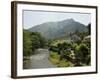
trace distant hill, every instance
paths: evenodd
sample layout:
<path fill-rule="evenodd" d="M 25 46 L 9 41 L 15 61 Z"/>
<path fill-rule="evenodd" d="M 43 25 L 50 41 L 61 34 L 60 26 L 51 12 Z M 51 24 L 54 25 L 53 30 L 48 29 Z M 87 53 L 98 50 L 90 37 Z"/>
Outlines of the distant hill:
<path fill-rule="evenodd" d="M 33 28 L 28 29 L 29 31 L 34 32 L 40 32 L 45 38 L 49 39 L 53 39 L 60 38 L 60 37 L 69 35 L 69 33 L 74 33 L 75 31 L 84 32 L 82 31 L 87 31 L 87 27 L 84 25 L 80 23 L 75 21 L 76 20 L 71 19 L 67 19 L 65 20 L 64 20 L 56 22 L 48 22 L 38 25 L 31 27 Z"/>

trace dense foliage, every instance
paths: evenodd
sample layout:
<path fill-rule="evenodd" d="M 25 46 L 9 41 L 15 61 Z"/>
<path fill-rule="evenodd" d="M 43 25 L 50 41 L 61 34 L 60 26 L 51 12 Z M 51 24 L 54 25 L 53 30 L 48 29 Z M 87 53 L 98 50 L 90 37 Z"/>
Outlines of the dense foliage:
<path fill-rule="evenodd" d="M 24 30 L 23 35 L 23 48 L 24 46 L 23 51 L 23 55 L 25 56 L 29 56 L 33 54 L 34 54 L 35 49 L 39 48 L 43 48 L 46 47 L 46 41 L 44 37 L 42 37 L 40 33 L 36 32 L 30 32 L 26 30 Z"/>
<path fill-rule="evenodd" d="M 29 32 L 28 31 L 24 31 L 23 34 L 23 52 L 24 54 L 22 55 L 27 56 L 32 54 L 32 42 L 30 37 L 31 37 Z"/>
<path fill-rule="evenodd" d="M 67 41 L 63 40 L 64 41 L 60 40 L 53 40 L 53 42 L 52 42 L 50 47 L 51 59 L 50 57 L 51 62 L 60 67 L 62 67 L 62 63 L 63 63 L 63 67 L 70 66 L 86 66 L 91 65 L 91 53 L 90 55 L 91 51 L 90 53 L 91 49 L 91 48 L 90 31 L 89 33 L 90 29 L 90 23 L 87 28 L 88 28 L 88 31 L 84 32 L 80 32 L 76 31 L 75 33 L 70 34 L 69 38 L 70 36 L 71 38 L 74 34 L 74 38 L 73 38 L 69 41 L 65 40 Z M 60 57 L 57 58 L 58 54 Z M 52 56 L 56 56 L 56 58 L 54 57 Z M 57 63 L 54 62 L 57 61 Z M 77 38 L 79 39 L 74 39 Z"/>
<path fill-rule="evenodd" d="M 54 61 L 59 61 L 58 64 L 55 65 L 58 65 L 62 66 L 60 65 L 63 59 L 65 62 L 66 60 L 65 65 L 66 63 L 67 62 L 71 64 L 66 65 L 68 66 L 68 65 L 71 66 L 79 66 L 90 65 L 90 49 L 86 44 L 82 43 L 79 44 L 79 45 L 76 43 L 68 43 L 66 42 L 62 43 L 58 43 L 57 47 L 53 46 L 51 46 L 50 50 L 51 56 L 51 61 L 54 62 L 52 60 L 56 59 L 58 59 Z M 61 57 L 57 58 L 58 54 L 60 56 Z M 56 58 L 52 56 L 55 55 L 56 57 Z"/>

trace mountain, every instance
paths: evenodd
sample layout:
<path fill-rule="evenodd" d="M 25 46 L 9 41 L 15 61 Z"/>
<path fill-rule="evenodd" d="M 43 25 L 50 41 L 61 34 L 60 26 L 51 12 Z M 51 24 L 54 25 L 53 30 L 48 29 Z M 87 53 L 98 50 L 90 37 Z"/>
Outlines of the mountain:
<path fill-rule="evenodd" d="M 64 20 L 55 22 L 48 22 L 34 26 L 33 27 L 28 29 L 29 31 L 34 32 L 40 32 L 45 38 L 50 39 L 60 38 L 60 37 L 69 35 L 69 33 L 74 33 L 75 31 L 84 32 L 82 31 L 87 31 L 87 30 L 86 26 L 78 22 L 77 22 L 73 19 L 68 19 Z"/>

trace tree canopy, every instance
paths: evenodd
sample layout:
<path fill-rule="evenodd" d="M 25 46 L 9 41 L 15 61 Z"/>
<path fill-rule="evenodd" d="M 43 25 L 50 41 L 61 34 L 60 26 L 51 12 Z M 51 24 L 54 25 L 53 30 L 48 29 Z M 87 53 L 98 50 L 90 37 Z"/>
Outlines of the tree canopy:
<path fill-rule="evenodd" d="M 46 46 L 46 41 L 44 37 L 39 33 L 37 32 L 30 32 L 26 30 L 24 30 L 23 35 L 23 46 L 24 46 L 23 50 L 24 56 L 28 56 L 32 54 L 34 54 L 35 49 L 40 48 L 42 48 Z"/>

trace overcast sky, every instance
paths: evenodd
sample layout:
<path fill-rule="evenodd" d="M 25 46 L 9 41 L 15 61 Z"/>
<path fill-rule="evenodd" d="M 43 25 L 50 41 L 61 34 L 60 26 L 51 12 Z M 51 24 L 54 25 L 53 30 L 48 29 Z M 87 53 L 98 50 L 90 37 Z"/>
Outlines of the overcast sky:
<path fill-rule="evenodd" d="M 63 12 L 55 12 L 41 11 L 30 11 L 26 10 L 28 11 L 24 10 L 23 13 L 23 25 L 24 29 L 27 29 L 39 24 L 41 24 L 47 22 L 54 22 L 63 20 L 73 18 L 74 20 L 79 22 L 85 25 L 88 25 L 91 21 L 91 14 L 83 13 L 78 13 L 72 12 L 74 13 L 66 12 L 67 13 Z"/>

